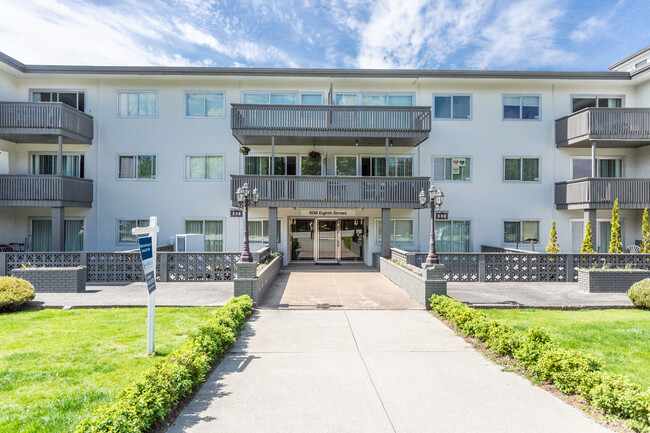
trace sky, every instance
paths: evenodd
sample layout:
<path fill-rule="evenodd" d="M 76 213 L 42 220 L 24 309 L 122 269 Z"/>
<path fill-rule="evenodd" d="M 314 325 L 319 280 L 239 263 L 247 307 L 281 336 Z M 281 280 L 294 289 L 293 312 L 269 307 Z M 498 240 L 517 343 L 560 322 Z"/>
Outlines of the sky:
<path fill-rule="evenodd" d="M 94 65 L 224 66 L 245 67 L 474 69 L 527 70 L 601 70 L 650 44 L 650 0 L 277 0 L 0 0 L 0 50 L 26 64 Z"/>

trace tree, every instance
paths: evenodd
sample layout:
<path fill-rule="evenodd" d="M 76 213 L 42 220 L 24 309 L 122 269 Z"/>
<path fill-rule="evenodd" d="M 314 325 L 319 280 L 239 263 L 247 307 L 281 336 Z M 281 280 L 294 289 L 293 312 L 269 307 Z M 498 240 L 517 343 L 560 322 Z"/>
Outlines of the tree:
<path fill-rule="evenodd" d="M 641 252 L 646 254 L 650 253 L 650 219 L 648 213 L 648 209 L 645 207 L 642 219 L 642 239 Z"/>
<path fill-rule="evenodd" d="M 621 228 L 619 214 L 619 208 L 618 199 L 616 199 L 612 210 L 611 229 L 611 235 L 610 240 L 609 253 L 623 253 L 623 248 L 621 238 Z"/>
<path fill-rule="evenodd" d="M 560 250 L 558 241 L 557 236 L 556 224 L 555 220 L 553 220 L 549 238 L 549 242 L 545 250 L 549 253 L 558 253 Z"/>
<path fill-rule="evenodd" d="M 581 249 L 581 253 L 594 253 L 593 244 L 592 232 L 591 221 L 587 221 L 586 225 L 585 226 L 585 234 Z"/>

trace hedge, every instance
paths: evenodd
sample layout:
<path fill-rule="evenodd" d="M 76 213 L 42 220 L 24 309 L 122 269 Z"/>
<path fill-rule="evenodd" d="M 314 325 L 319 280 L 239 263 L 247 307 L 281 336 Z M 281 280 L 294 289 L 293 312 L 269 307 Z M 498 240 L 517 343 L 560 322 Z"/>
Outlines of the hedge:
<path fill-rule="evenodd" d="M 0 277 L 0 313 L 20 310 L 36 297 L 33 285 L 29 282 L 25 280 L 9 276 Z"/>
<path fill-rule="evenodd" d="M 205 380 L 206 375 L 215 359 L 229 348 L 235 341 L 237 333 L 241 330 L 244 320 L 251 312 L 253 303 L 250 297 L 244 295 L 233 299 L 224 306 L 216 310 L 206 324 L 200 327 L 196 335 L 192 336 L 178 349 L 169 354 L 166 358 L 144 372 L 138 380 L 120 391 L 115 402 L 101 408 L 92 416 L 83 420 L 76 426 L 75 433 L 103 432 L 118 433 L 146 432 L 157 422 L 163 420 L 177 403 Z"/>
<path fill-rule="evenodd" d="M 500 355 L 512 357 L 529 370 L 536 379 L 553 383 L 558 389 L 567 394 L 578 394 L 583 396 L 589 404 L 601 409 L 606 413 L 626 420 L 629 427 L 643 432 L 650 428 L 650 389 L 645 390 L 639 385 L 632 382 L 626 377 L 603 371 L 602 361 L 582 351 L 562 348 L 555 344 L 548 332 L 537 327 L 519 331 L 509 325 L 490 319 L 483 313 L 445 296 L 432 295 L 431 307 L 438 314 L 453 323 L 463 332 L 484 342 L 484 345 Z"/>
<path fill-rule="evenodd" d="M 627 294 L 629 298 L 633 303 L 636 307 L 650 309 L 650 278 L 639 281 L 632 285 L 628 291 Z"/>

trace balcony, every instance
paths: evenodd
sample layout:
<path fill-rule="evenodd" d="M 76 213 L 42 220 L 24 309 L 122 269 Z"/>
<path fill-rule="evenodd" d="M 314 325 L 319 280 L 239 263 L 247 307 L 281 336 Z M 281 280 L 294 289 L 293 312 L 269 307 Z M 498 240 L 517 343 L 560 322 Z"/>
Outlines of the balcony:
<path fill-rule="evenodd" d="M 91 144 L 93 139 L 93 117 L 62 103 L 34 102 L 0 102 L 0 139 L 6 140 L 17 143 L 58 143 L 58 136 L 62 136 L 64 144 Z"/>
<path fill-rule="evenodd" d="M 650 108 L 587 108 L 556 120 L 555 124 L 556 142 L 556 147 L 589 147 L 594 140 L 598 147 L 624 147 L 628 148 L 645 146 L 650 144 Z"/>
<path fill-rule="evenodd" d="M 93 200 L 93 180 L 57 175 L 0 175 L 0 206 L 26 206 L 49 207 L 81 207 L 90 208 Z"/>
<path fill-rule="evenodd" d="M 425 177 L 349 177 L 327 176 L 273 176 L 231 175 L 231 199 L 236 207 L 235 191 L 246 182 L 251 189 L 258 188 L 261 196 L 257 206 L 266 207 L 292 207 L 315 208 L 323 207 L 334 208 L 399 208 L 416 209 L 421 208 L 418 199 L 419 191 L 429 189 L 429 178 Z"/>
<path fill-rule="evenodd" d="M 296 105 L 232 104 L 231 126 L 233 134 L 240 143 L 247 145 L 271 145 L 271 136 L 275 137 L 275 145 L 354 145 L 356 139 L 362 145 L 384 145 L 386 136 L 390 138 L 395 146 L 416 146 L 428 138 L 431 130 L 431 107 L 397 106 L 344 106 L 322 105 L 318 106 Z"/>
<path fill-rule="evenodd" d="M 555 183 L 555 202 L 557 210 L 594 209 L 612 209 L 614 201 L 618 198 L 620 209 L 643 209 L 650 206 L 650 179 L 646 178 L 584 178 Z"/>

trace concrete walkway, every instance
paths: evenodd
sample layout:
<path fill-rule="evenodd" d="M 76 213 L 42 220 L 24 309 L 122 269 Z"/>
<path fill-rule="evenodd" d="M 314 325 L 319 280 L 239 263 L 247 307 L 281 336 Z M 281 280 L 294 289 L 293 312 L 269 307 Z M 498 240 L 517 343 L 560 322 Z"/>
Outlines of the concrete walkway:
<path fill-rule="evenodd" d="M 286 309 L 381 309 L 399 310 L 410 309 L 425 309 L 422 305 L 418 303 L 375 269 L 364 264 L 321 265 L 309 264 L 292 264 L 282 269 L 258 307 L 263 308 Z"/>
<path fill-rule="evenodd" d="M 374 432 L 453 432 L 602 433 L 609 432 L 577 410 L 513 373 L 505 372 L 474 350 L 426 311 L 346 311 L 262 310 L 256 312 L 233 350 L 222 362 L 169 429 L 169 433 L 192 432 Z"/>

